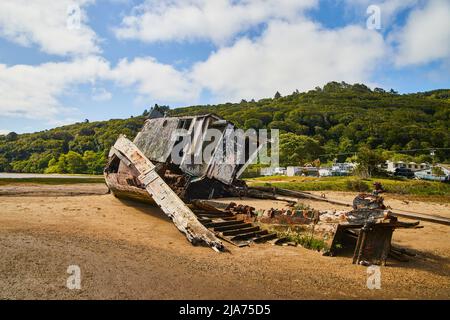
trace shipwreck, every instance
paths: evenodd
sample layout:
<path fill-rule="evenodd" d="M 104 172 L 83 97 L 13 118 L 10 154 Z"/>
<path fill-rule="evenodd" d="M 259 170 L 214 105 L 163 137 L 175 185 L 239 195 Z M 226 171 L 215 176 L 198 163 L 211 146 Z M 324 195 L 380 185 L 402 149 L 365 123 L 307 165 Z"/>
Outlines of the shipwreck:
<path fill-rule="evenodd" d="M 226 251 L 225 242 L 238 246 L 246 246 L 253 242 L 271 241 L 275 244 L 284 244 L 286 240 L 279 237 L 276 231 L 263 227 L 264 224 L 285 221 L 288 226 L 297 224 L 310 225 L 317 230 L 324 227 L 330 229 L 328 255 L 338 255 L 340 246 L 349 244 L 354 253 L 352 262 L 360 264 L 385 264 L 388 257 L 402 260 L 411 253 L 391 245 L 392 234 L 396 228 L 420 228 L 419 222 L 399 222 L 396 214 L 387 209 L 378 195 L 360 195 L 356 198 L 352 208 L 345 212 L 307 212 L 295 210 L 282 211 L 272 210 L 267 213 L 256 212 L 254 208 L 234 203 L 224 204 L 212 200 L 223 197 L 249 197 L 280 200 L 293 204 L 302 198 L 334 202 L 308 193 L 268 187 L 248 187 L 240 177 L 249 164 L 255 159 L 255 153 L 271 141 L 253 141 L 234 139 L 232 133 L 235 128 L 234 124 L 213 114 L 173 117 L 160 116 L 148 118 L 133 142 L 121 135 L 109 152 L 109 158 L 104 173 L 107 186 L 116 197 L 148 202 L 158 205 L 192 244 L 209 246 L 217 251 Z M 212 157 L 196 163 L 195 158 L 208 148 Z M 209 129 L 216 133 L 213 145 L 208 137 Z M 249 143 L 256 143 L 257 149 L 250 152 Z M 237 156 L 244 161 L 236 161 Z"/>
<path fill-rule="evenodd" d="M 195 244 L 205 244 L 219 251 L 224 250 L 223 244 L 217 237 L 217 232 L 235 231 L 234 241 L 244 235 L 254 241 L 260 241 L 276 237 L 274 235 L 231 217 L 219 216 L 217 211 L 198 207 L 194 213 L 191 206 L 196 200 L 230 196 L 238 196 L 246 194 L 246 185 L 239 177 L 254 157 L 238 143 L 247 143 L 233 140 L 232 134 L 235 127 L 232 123 L 212 114 L 185 117 L 159 117 L 147 119 L 141 130 L 132 142 L 121 135 L 109 152 L 109 160 L 104 172 L 107 185 L 113 194 L 118 197 L 155 203 L 171 218 L 178 229 L 184 233 L 189 241 Z M 193 159 L 207 148 L 211 148 L 211 157 L 206 161 L 197 162 Z M 215 144 L 205 144 L 205 137 L 210 129 L 219 134 Z M 239 156 L 245 160 L 238 163 L 234 158 Z M 184 138 L 190 142 L 183 145 Z M 241 228 L 242 234 L 236 231 Z"/>
<path fill-rule="evenodd" d="M 224 144 L 217 142 L 217 148 L 209 162 L 195 163 L 192 159 L 195 155 L 204 151 L 205 147 L 205 133 L 212 128 L 222 132 L 221 139 L 226 140 L 228 132 L 232 132 L 235 127 L 232 123 L 211 114 L 188 117 L 167 117 L 148 119 L 132 143 L 142 154 L 149 161 L 155 166 L 154 172 L 158 174 L 182 200 L 189 202 L 193 199 L 208 199 L 220 197 L 237 195 L 246 187 L 245 183 L 238 179 L 250 161 L 250 156 L 247 156 L 248 162 L 243 164 L 236 164 L 232 161 L 223 161 L 222 157 L 216 156 L 220 152 L 219 148 Z M 139 200 L 155 201 L 151 195 L 146 192 L 133 163 L 126 159 L 120 149 L 126 138 L 122 136 L 111 150 L 108 164 L 105 170 L 106 181 L 112 192 L 119 197 L 127 197 Z M 173 152 L 177 147 L 180 151 L 180 161 L 174 161 Z M 191 143 L 180 146 L 183 136 L 189 136 Z M 233 157 L 232 153 L 226 156 Z M 238 145 L 234 149 L 240 149 Z"/>

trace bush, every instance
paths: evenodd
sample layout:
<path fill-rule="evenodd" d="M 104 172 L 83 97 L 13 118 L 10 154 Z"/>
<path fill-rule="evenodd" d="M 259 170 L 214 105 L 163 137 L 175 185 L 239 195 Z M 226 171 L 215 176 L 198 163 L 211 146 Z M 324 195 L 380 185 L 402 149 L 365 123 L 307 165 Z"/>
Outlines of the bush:
<path fill-rule="evenodd" d="M 348 190 L 360 192 L 368 192 L 370 189 L 369 185 L 367 183 L 360 179 L 350 179 L 346 181 L 346 186 Z"/>

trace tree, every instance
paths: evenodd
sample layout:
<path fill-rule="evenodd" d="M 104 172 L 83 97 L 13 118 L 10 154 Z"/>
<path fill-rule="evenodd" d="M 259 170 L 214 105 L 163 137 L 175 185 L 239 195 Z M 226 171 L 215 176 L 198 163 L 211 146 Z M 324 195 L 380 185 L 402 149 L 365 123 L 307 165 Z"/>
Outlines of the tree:
<path fill-rule="evenodd" d="M 83 160 L 86 166 L 86 172 L 90 174 L 101 174 L 106 164 L 106 158 L 104 153 L 102 152 L 96 152 L 92 151 L 88 150 L 90 151 L 85 151 L 83 155 Z"/>
<path fill-rule="evenodd" d="M 342 137 L 339 144 L 339 149 L 340 153 L 351 153 L 353 150 L 354 152 L 354 142 L 348 138 L 346 137 Z"/>
<path fill-rule="evenodd" d="M 324 162 L 329 161 L 336 157 L 343 162 L 347 155 L 336 155 L 340 153 L 352 153 L 365 146 L 375 150 L 391 150 L 384 157 L 400 157 L 401 150 L 412 149 L 428 149 L 407 152 L 407 161 L 424 162 L 450 162 L 450 89 L 436 90 L 414 94 L 392 94 L 381 89 L 368 90 L 365 86 L 348 84 L 340 82 L 333 82 L 323 87 L 282 97 L 277 95 L 278 99 L 268 98 L 246 103 L 228 103 L 171 109 L 166 106 L 156 106 L 171 116 L 183 116 L 210 113 L 216 114 L 234 123 L 241 128 L 261 126 L 257 120 L 262 121 L 262 127 L 281 129 L 281 133 L 291 133 L 311 137 L 325 149 L 323 153 L 332 155 L 319 159 Z M 67 172 L 65 156 L 70 150 L 81 154 L 86 164 L 85 173 L 100 172 L 100 165 L 92 154 L 85 158 L 85 151 L 91 151 L 105 157 L 120 133 L 132 139 L 141 128 L 146 119 L 145 115 L 127 119 L 114 119 L 89 123 L 78 123 L 35 133 L 0 135 L 0 150 L 2 170 L 21 172 L 39 172 L 43 170 L 57 172 Z M 288 153 L 291 159 L 304 159 L 305 155 Z M 428 155 L 431 149 L 436 149 L 434 156 Z"/>
<path fill-rule="evenodd" d="M 302 135 L 297 135 L 293 133 L 286 133 L 280 135 L 280 162 L 284 165 L 298 165 L 315 160 L 323 151 L 318 142 L 312 138 Z"/>
<path fill-rule="evenodd" d="M 95 134 L 95 130 L 91 128 L 87 127 L 82 128 L 79 132 L 79 135 L 84 136 L 90 136 Z"/>
<path fill-rule="evenodd" d="M 285 115 L 285 113 L 280 111 L 276 112 L 275 112 L 273 116 L 273 121 L 284 121 Z"/>
<path fill-rule="evenodd" d="M 390 94 L 397 95 L 398 93 L 398 92 L 391 88 L 389 92 Z"/>
<path fill-rule="evenodd" d="M 52 158 L 48 163 L 48 167 L 45 171 L 45 173 L 84 173 L 86 169 L 86 165 L 83 160 L 82 156 L 78 152 L 70 151 L 66 154 L 61 154 L 58 159 Z"/>
<path fill-rule="evenodd" d="M 278 99 L 281 98 L 281 94 L 277 91 L 275 95 L 274 94 L 274 99 Z"/>
<path fill-rule="evenodd" d="M 259 129 L 263 127 L 263 122 L 261 120 L 257 119 L 249 119 L 245 121 L 244 125 L 244 129 L 248 129 L 252 128 L 255 129 Z"/>
<path fill-rule="evenodd" d="M 373 150 L 367 147 L 361 147 L 357 154 L 358 168 L 358 172 L 362 175 L 367 174 L 369 177 L 376 173 L 380 173 L 382 170 L 380 167 L 387 161 L 383 156 L 379 150 Z"/>
<path fill-rule="evenodd" d="M 11 170 L 11 169 L 10 165 L 8 161 L 4 156 L 0 155 L 0 172 L 7 172 Z"/>
<path fill-rule="evenodd" d="M 86 166 L 81 155 L 78 153 L 73 151 L 69 151 L 66 155 L 66 159 L 65 157 L 67 172 L 70 173 L 81 173 L 85 172 Z"/>
<path fill-rule="evenodd" d="M 9 132 L 6 136 L 6 140 L 9 141 L 15 141 L 17 139 L 18 135 L 17 133 L 13 132 Z"/>
<path fill-rule="evenodd" d="M 54 158 L 51 159 L 48 164 L 48 168 L 43 172 L 51 174 L 52 173 L 67 173 L 66 164 L 65 158 L 66 160 L 65 154 L 61 154 L 58 159 L 58 160 Z"/>
<path fill-rule="evenodd" d="M 170 107 L 165 105 L 160 106 L 157 104 L 155 104 L 153 108 L 153 109 L 158 111 L 163 114 L 167 113 L 170 109 Z"/>
<path fill-rule="evenodd" d="M 267 126 L 271 129 L 278 129 L 287 132 L 295 133 L 299 135 L 306 134 L 308 133 L 309 129 L 309 127 L 299 124 L 290 120 L 285 120 L 287 121 L 273 121 Z"/>

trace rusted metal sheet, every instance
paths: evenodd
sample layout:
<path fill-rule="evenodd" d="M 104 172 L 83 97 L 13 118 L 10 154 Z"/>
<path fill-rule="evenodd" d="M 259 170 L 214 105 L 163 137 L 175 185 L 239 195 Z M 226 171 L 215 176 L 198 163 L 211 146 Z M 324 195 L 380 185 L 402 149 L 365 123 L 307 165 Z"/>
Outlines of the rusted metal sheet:
<path fill-rule="evenodd" d="M 189 241 L 194 244 L 205 244 L 218 251 L 224 250 L 224 246 L 214 233 L 209 230 L 200 223 L 195 215 L 157 173 L 155 165 L 129 140 L 121 135 L 113 147 L 112 152 L 123 161 L 128 161 L 130 167 L 138 172 L 138 179 L 148 193 L 156 203 L 160 206 L 164 213 L 170 217 L 177 228 L 184 233 Z"/>
<path fill-rule="evenodd" d="M 318 211 L 310 208 L 304 209 L 296 209 L 294 204 L 291 209 L 273 209 L 269 210 L 258 217 L 258 222 L 275 225 L 279 227 L 293 228 L 304 231 L 311 228 L 313 234 L 316 230 L 316 237 L 322 239 L 328 249 L 324 251 L 325 255 L 335 256 L 344 250 L 353 251 L 353 263 L 364 265 L 385 265 L 388 256 L 401 261 L 406 261 L 405 255 L 410 255 L 405 249 L 393 248 L 391 244 L 393 231 L 399 228 L 421 228 L 418 222 L 402 222 L 384 205 L 382 197 L 372 194 L 360 194 L 355 197 L 352 209 L 339 211 L 332 210 Z M 288 196 L 298 196 L 304 193 L 274 188 L 260 187 L 249 189 L 249 194 L 261 196 L 269 195 L 274 197 L 278 192 Z M 310 194 L 304 196 L 309 198 Z"/>
<path fill-rule="evenodd" d="M 390 225 L 381 223 L 377 224 L 366 223 L 360 230 L 354 252 L 353 259 L 353 264 L 364 264 L 368 265 L 372 264 L 379 265 L 385 265 L 391 249 L 391 240 L 395 227 Z"/>

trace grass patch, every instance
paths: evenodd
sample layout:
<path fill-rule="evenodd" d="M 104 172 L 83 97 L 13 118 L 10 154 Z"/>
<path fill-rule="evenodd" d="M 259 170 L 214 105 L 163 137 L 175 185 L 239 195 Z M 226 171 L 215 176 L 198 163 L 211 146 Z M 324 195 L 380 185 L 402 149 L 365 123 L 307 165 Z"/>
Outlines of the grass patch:
<path fill-rule="evenodd" d="M 313 237 L 309 234 L 299 233 L 301 232 L 287 231 L 278 231 L 277 234 L 279 238 L 284 238 L 284 237 L 288 239 L 288 241 L 293 242 L 305 248 L 312 250 L 320 251 L 324 251 L 328 250 L 328 247 L 324 240 Z"/>
<path fill-rule="evenodd" d="M 389 178 L 379 178 L 359 179 L 355 177 L 297 177 L 275 176 L 273 177 L 263 177 L 248 179 L 247 181 L 249 185 L 260 186 L 272 186 L 291 190 L 304 191 L 352 191 L 363 192 L 372 190 L 374 181 L 381 182 L 387 192 L 396 194 L 422 196 L 450 196 L 450 184 L 441 182 L 418 180 L 409 180 Z"/>
<path fill-rule="evenodd" d="M 303 202 L 298 202 L 298 203 L 294 205 L 293 210 L 312 210 L 312 208 L 307 204 L 301 203 Z"/>

